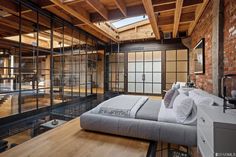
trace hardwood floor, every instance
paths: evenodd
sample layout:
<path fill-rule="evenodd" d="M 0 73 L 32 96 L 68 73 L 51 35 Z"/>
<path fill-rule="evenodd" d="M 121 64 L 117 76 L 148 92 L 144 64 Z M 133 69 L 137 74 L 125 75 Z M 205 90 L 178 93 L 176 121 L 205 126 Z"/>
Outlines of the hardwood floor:
<path fill-rule="evenodd" d="M 21 157 L 26 157 L 30 156 L 39 157 L 50 157 L 55 156 L 59 157 L 76 156 L 110 157 L 130 157 L 128 156 L 137 157 L 145 157 L 149 146 L 149 142 L 135 139 L 126 138 L 122 137 L 85 131 L 80 128 L 80 119 L 76 118 L 59 127 L 42 134 L 11 149 L 7 151 L 0 154 L 0 157 L 10 157 L 14 156 Z"/>

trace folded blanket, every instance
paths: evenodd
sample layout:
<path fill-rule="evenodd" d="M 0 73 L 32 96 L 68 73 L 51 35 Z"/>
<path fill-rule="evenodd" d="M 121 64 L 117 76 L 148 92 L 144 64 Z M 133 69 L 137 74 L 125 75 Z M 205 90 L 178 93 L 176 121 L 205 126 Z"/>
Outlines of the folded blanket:
<path fill-rule="evenodd" d="M 135 118 L 135 116 L 140 107 L 148 100 L 148 97 L 142 96 L 141 96 L 122 95 L 115 97 L 108 100 L 99 105 L 99 113 L 102 114 L 117 116 L 122 117 L 131 118 Z"/>

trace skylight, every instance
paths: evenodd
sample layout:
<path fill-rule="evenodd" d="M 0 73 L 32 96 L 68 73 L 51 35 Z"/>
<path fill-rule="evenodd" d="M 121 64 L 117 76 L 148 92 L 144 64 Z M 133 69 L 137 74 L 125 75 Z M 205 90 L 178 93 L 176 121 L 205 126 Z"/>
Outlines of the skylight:
<path fill-rule="evenodd" d="M 128 18 L 123 19 L 113 22 L 110 23 L 116 28 L 120 28 L 134 23 L 142 21 L 147 19 L 149 18 L 145 15 L 143 16 L 139 16 Z"/>

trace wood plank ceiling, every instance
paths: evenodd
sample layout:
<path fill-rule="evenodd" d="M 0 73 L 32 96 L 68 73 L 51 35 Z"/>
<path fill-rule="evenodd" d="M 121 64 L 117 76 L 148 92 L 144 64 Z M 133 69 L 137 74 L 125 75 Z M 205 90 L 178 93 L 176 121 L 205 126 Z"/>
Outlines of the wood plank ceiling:
<path fill-rule="evenodd" d="M 42 8 L 55 14 L 67 21 L 99 38 L 105 42 L 109 43 L 111 41 L 116 42 L 146 38 L 151 38 L 162 39 L 164 33 L 168 32 L 172 34 L 172 38 L 178 37 L 179 32 L 185 32 L 190 36 L 194 28 L 203 12 L 209 0 L 31 0 Z M 0 15 L 2 16 L 0 19 L 0 36 L 2 37 L 12 35 L 15 30 L 18 29 L 18 25 L 16 21 L 12 20 L 13 16 L 7 15 L 2 15 L 8 13 L 14 15 L 18 15 L 18 10 L 16 5 L 10 0 L 0 0 Z M 115 28 L 111 26 L 109 21 L 117 20 L 130 17 L 139 16 L 147 15 L 150 19 L 143 21 L 120 28 Z M 24 19 L 32 22 L 36 22 L 36 15 L 32 15 L 32 11 L 25 8 L 22 12 L 22 16 Z M 48 20 L 41 18 L 41 24 L 47 27 L 50 25 Z M 25 24 L 22 31 L 29 32 L 34 32 Z M 132 35 L 135 31 L 139 35 Z M 11 31 L 3 31 L 6 29 Z"/>

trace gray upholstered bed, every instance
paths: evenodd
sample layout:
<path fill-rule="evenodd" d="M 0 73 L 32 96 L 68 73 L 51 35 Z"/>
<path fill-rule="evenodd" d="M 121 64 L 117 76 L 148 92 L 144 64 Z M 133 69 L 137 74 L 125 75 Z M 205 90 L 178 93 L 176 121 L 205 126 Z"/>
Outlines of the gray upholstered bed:
<path fill-rule="evenodd" d="M 185 125 L 176 123 L 172 123 L 162 122 L 158 121 L 158 115 L 160 111 L 161 105 L 161 100 L 157 100 L 155 101 L 151 100 L 147 100 L 136 112 L 135 118 L 131 118 L 116 116 L 111 116 L 104 114 L 99 113 L 98 110 L 99 106 L 81 115 L 81 126 L 83 129 L 118 135 L 138 138 L 142 139 L 158 141 L 162 141 L 170 143 L 183 145 L 188 146 L 197 146 L 197 132 L 196 125 Z"/>

